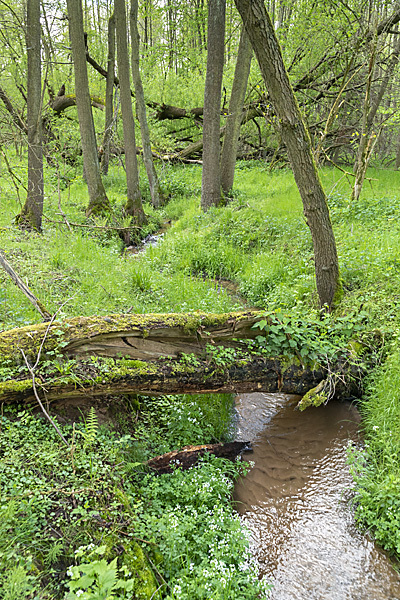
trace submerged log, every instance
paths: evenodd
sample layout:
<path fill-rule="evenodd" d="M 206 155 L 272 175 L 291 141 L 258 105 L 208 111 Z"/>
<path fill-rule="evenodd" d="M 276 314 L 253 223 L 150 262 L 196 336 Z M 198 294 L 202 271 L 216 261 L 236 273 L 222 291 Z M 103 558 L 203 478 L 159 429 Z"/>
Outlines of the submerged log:
<path fill-rule="evenodd" d="M 153 458 L 148 461 L 147 465 L 150 469 L 155 471 L 159 474 L 165 474 L 173 472 L 174 469 L 179 468 L 183 470 L 187 470 L 196 464 L 200 458 L 207 453 L 212 454 L 217 457 L 227 458 L 233 460 L 245 451 L 251 451 L 251 442 L 230 442 L 226 443 L 209 444 L 196 446 L 186 446 L 180 450 L 170 452 Z"/>

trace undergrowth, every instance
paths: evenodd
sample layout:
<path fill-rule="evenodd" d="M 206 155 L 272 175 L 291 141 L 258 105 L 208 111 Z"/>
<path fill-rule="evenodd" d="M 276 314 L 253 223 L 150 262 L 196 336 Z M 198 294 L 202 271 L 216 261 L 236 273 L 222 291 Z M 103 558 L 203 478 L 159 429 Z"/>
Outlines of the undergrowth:
<path fill-rule="evenodd" d="M 6 410 L 1 419 L 0 444 L 1 461 L 0 476 L 0 596 L 6 600 L 14 598 L 73 599 L 117 598 L 206 600 L 211 592 L 216 599 L 255 599 L 266 586 L 258 580 L 257 568 L 250 556 L 247 539 L 238 517 L 232 515 L 231 496 L 234 479 L 244 472 L 244 464 L 206 457 L 197 467 L 185 472 L 177 469 L 170 475 L 156 476 L 148 471 L 144 463 L 149 456 L 179 448 L 183 445 L 229 439 L 232 407 L 232 396 L 207 395 L 190 397 L 135 398 L 135 409 L 119 414 L 118 429 L 98 425 L 94 409 L 90 410 L 83 421 L 72 425 L 58 423 L 70 446 L 65 449 L 53 428 L 40 417 L 25 411 Z"/>

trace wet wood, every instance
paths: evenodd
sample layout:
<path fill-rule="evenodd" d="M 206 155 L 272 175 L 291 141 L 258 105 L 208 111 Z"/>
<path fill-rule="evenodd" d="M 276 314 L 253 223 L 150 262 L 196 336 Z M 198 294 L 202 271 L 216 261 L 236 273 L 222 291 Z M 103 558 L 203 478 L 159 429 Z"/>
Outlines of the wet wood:
<path fill-rule="evenodd" d="M 246 451 L 251 451 L 251 442 L 230 442 L 228 443 L 222 443 L 193 446 L 187 446 L 177 451 L 173 451 L 153 458 L 147 462 L 147 466 L 159 474 L 167 474 L 178 468 L 186 470 L 192 467 L 197 463 L 199 459 L 207 453 L 211 454 L 215 456 L 233 460 Z"/>

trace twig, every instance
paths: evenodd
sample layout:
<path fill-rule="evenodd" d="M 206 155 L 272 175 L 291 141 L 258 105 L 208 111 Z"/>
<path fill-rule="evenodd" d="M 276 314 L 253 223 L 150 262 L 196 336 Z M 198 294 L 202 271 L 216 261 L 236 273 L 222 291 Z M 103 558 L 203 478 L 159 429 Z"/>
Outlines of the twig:
<path fill-rule="evenodd" d="M 43 413 L 48 420 L 54 428 L 66 446 L 69 447 L 69 444 L 56 424 L 47 412 L 42 403 L 39 397 L 36 389 L 34 368 L 31 367 L 29 363 L 23 350 L 20 349 L 29 372 L 30 372 L 32 379 L 32 386 L 35 397 L 38 402 L 41 409 Z"/>
<path fill-rule="evenodd" d="M 57 425 L 50 416 L 43 405 L 37 392 L 36 386 L 35 375 L 35 371 L 39 363 L 41 354 L 44 344 L 49 332 L 50 328 L 54 321 L 58 313 L 63 307 L 66 304 L 72 299 L 70 297 L 62 304 L 52 316 L 50 321 L 47 327 L 37 355 L 36 361 L 32 368 L 24 352 L 20 347 L 20 349 L 26 365 L 30 374 L 32 378 L 32 386 L 35 397 L 38 402 L 41 409 L 43 413 L 48 420 L 57 432 L 60 437 L 67 447 L 70 447 L 67 441 L 60 430 Z"/>
<path fill-rule="evenodd" d="M 34 295 L 31 291 L 25 284 L 8 262 L 4 257 L 0 249 L 0 264 L 11 278 L 17 286 L 25 295 L 42 316 L 45 321 L 49 321 L 51 314 L 44 306 Z"/>
<path fill-rule="evenodd" d="M 71 226 L 83 228 L 94 229 L 111 230 L 124 231 L 128 231 L 132 229 L 141 229 L 141 227 L 136 225 L 131 225 L 128 227 L 115 227 L 111 226 L 89 225 L 81 224 L 70 222 L 68 224 Z M 46 220 L 52 223 L 56 224 L 65 225 L 65 223 L 61 221 L 57 221 L 50 218 L 45 215 L 43 215 Z M 64 217 L 63 213 L 55 213 L 60 214 Z"/>

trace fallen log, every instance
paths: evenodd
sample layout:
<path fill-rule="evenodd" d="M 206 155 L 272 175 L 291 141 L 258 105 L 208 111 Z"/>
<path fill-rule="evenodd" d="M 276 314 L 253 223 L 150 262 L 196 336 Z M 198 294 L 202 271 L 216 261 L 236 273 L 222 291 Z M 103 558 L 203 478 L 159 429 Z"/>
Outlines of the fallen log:
<path fill-rule="evenodd" d="M 233 460 L 244 452 L 251 451 L 251 442 L 230 442 L 226 443 L 209 444 L 196 446 L 186 446 L 180 450 L 174 451 L 152 458 L 146 463 L 149 468 L 159 474 L 167 474 L 178 468 L 183 470 L 187 470 L 195 465 L 201 457 L 208 453 L 215 456 Z"/>
<path fill-rule="evenodd" d="M 99 356 L 106 357 L 128 357 L 141 360 L 153 360 L 162 357 L 175 357 L 183 353 L 200 355 L 208 344 L 238 346 L 235 340 L 254 339 L 260 332 L 252 327 L 264 314 L 260 311 L 246 311 L 221 314 L 194 313 L 174 314 L 115 314 L 104 316 L 76 317 L 62 321 L 55 321 L 49 328 L 41 323 L 0 333 L 0 357 L 19 361 L 22 349 L 28 357 L 34 358 L 44 339 L 43 354 L 56 350 L 69 357 Z"/>
<path fill-rule="evenodd" d="M 323 364 L 304 365 L 298 357 L 267 356 L 253 347 L 249 348 L 247 342 L 261 333 L 252 327 L 264 316 L 259 310 L 216 315 L 202 313 L 180 314 L 119 315 L 78 317 L 50 324 L 39 324 L 0 333 L 0 359 L 5 362 L 10 373 L 10 363 L 16 364 L 15 377 L 0 383 L 0 403 L 30 402 L 35 400 L 32 381 L 27 372 L 20 368 L 24 354 L 33 365 L 40 348 L 45 367 L 36 370 L 36 389 L 48 401 L 77 398 L 84 396 L 100 397 L 139 393 L 154 395 L 181 393 L 215 392 L 246 393 L 256 391 L 289 393 L 303 396 L 308 391 L 307 403 L 312 404 L 314 387 L 318 403 L 324 402 L 334 395 L 344 396 L 358 393 L 358 369 L 349 351 L 343 351 L 341 359 L 330 365 L 329 373 Z M 57 354 L 58 358 L 53 370 L 49 367 Z M 318 387 L 325 380 L 325 385 Z"/>

